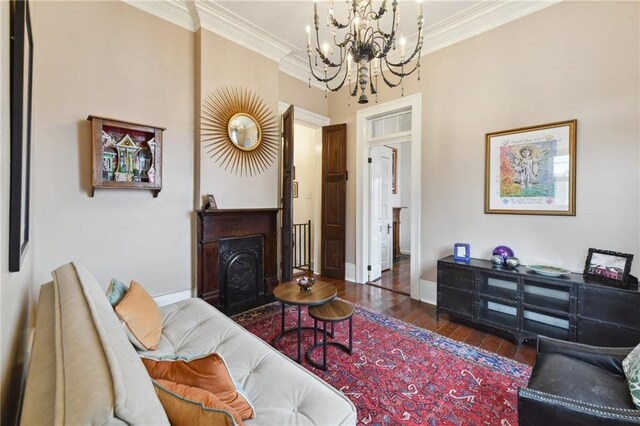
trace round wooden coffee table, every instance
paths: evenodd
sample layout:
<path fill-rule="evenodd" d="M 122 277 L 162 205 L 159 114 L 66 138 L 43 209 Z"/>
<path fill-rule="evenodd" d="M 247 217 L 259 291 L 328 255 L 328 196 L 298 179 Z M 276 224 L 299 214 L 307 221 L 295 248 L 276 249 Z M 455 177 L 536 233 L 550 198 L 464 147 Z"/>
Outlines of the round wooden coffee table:
<path fill-rule="evenodd" d="M 310 290 L 301 290 L 299 286 L 294 282 L 281 284 L 275 287 L 273 291 L 275 299 L 281 302 L 282 306 L 281 333 L 273 339 L 272 345 L 276 346 L 283 337 L 290 332 L 297 331 L 297 362 L 301 363 L 301 333 L 302 329 L 315 329 L 315 327 L 303 327 L 301 315 L 302 311 L 302 306 L 318 306 L 326 303 L 334 299 L 337 295 L 337 291 L 334 285 L 318 280 Z M 285 329 L 285 305 L 293 305 L 297 306 L 298 316 L 297 323 L 297 327 Z"/>
<path fill-rule="evenodd" d="M 314 319 L 314 345 L 306 352 L 307 361 L 313 366 L 323 370 L 327 370 L 327 346 L 332 345 L 340 348 L 350 355 L 352 354 L 353 322 L 352 320 L 354 312 L 353 306 L 344 301 L 336 299 L 321 306 L 317 306 L 309 308 L 308 313 L 310 317 Z M 330 335 L 333 339 L 334 323 L 349 320 L 349 333 L 348 346 L 342 343 L 333 341 L 327 342 L 327 323 L 331 323 L 332 331 Z M 321 346 L 323 349 L 323 359 L 321 364 L 313 360 L 311 356 L 314 349 Z M 317 340 L 317 324 L 318 320 L 322 322 L 323 339 L 320 344 Z"/>

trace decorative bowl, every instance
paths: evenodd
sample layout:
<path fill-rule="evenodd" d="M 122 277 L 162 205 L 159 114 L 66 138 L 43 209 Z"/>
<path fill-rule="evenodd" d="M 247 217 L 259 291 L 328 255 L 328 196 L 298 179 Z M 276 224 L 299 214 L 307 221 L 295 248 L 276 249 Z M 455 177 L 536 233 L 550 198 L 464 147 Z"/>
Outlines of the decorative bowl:
<path fill-rule="evenodd" d="M 316 279 L 312 277 L 302 277 L 297 279 L 296 278 L 296 282 L 298 286 L 299 286 L 301 291 L 310 291 L 312 286 L 316 283 Z"/>
<path fill-rule="evenodd" d="M 566 269 L 553 266 L 543 265 L 527 265 L 526 267 L 527 269 L 544 276 L 554 277 L 558 277 L 568 275 L 572 272 Z"/>

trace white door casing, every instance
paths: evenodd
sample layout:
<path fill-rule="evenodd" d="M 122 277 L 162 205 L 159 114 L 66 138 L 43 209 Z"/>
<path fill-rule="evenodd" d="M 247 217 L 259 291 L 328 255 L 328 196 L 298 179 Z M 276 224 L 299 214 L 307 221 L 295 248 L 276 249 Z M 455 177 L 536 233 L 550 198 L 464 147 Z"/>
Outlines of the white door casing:
<path fill-rule="evenodd" d="M 380 278 L 382 271 L 382 253 L 381 253 L 383 234 L 383 228 L 381 206 L 382 162 L 380 150 L 376 148 L 371 148 L 369 155 L 370 160 L 369 165 L 369 174 L 370 182 L 369 187 L 370 195 L 369 199 L 370 203 L 369 208 L 369 252 L 368 275 L 368 281 L 372 282 Z"/>
<path fill-rule="evenodd" d="M 392 188 L 391 184 L 392 174 L 392 165 L 391 150 L 385 146 L 373 148 L 380 151 L 381 171 L 380 198 L 380 223 L 382 227 L 381 246 L 381 263 L 382 271 L 390 269 L 393 263 L 392 218 L 392 207 L 391 200 Z"/>
<path fill-rule="evenodd" d="M 412 236 L 411 241 L 410 276 L 411 288 L 410 292 L 413 299 L 420 299 L 420 279 L 421 249 L 420 245 L 421 227 L 420 219 L 421 211 L 422 122 L 422 92 L 356 111 L 356 241 L 355 254 L 356 258 L 355 277 L 357 283 L 364 283 L 368 278 L 367 268 L 369 256 L 369 227 L 368 223 L 369 193 L 368 189 L 369 181 L 369 168 L 367 162 L 370 144 L 368 140 L 367 125 L 371 118 L 402 109 L 411 108 L 411 148 L 410 152 L 411 160 L 411 172 L 410 189 L 412 207 L 410 211 L 410 227 Z"/>

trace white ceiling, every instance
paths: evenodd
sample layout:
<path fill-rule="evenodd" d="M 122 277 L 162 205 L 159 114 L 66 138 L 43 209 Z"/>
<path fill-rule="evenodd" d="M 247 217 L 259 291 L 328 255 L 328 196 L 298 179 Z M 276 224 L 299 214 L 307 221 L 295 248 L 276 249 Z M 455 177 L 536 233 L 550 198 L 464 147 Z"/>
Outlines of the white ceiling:
<path fill-rule="evenodd" d="M 305 25 L 310 24 L 313 28 L 313 0 L 284 1 L 226 0 L 221 1 L 207 0 L 123 0 L 131 5 L 193 31 L 201 27 L 218 34 L 278 62 L 280 70 L 306 82 L 309 76 L 307 55 Z M 555 4 L 561 0 L 491 0 L 469 1 L 445 0 L 423 0 L 423 10 L 425 25 L 423 55 L 440 49 Z M 416 21 L 418 14 L 417 0 L 399 0 L 400 27 L 408 41 L 408 49 L 412 49 L 415 44 Z M 318 8 L 320 19 L 321 43 L 329 38 L 325 20 L 329 2 L 320 0 Z M 346 16 L 349 0 L 335 1 L 335 15 L 338 20 Z M 374 0 L 374 5 L 379 6 L 382 1 Z M 389 7 L 393 1 L 387 0 Z"/>

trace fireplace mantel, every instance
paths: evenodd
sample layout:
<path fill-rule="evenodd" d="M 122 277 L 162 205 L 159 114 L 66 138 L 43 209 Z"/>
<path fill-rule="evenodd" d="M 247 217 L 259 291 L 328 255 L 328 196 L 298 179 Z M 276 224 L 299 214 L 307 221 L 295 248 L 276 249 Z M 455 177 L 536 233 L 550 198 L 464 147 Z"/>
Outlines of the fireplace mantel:
<path fill-rule="evenodd" d="M 197 295 L 201 298 L 229 315 L 262 305 L 273 300 L 272 290 L 278 284 L 277 271 L 277 216 L 279 209 L 253 209 L 221 209 L 196 211 L 197 217 Z M 242 280 L 255 281 L 255 288 L 249 289 L 249 283 Z M 246 284 L 243 288 L 231 287 L 239 284 Z"/>

